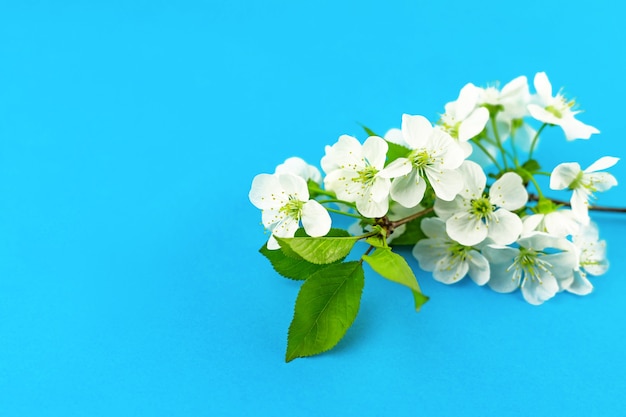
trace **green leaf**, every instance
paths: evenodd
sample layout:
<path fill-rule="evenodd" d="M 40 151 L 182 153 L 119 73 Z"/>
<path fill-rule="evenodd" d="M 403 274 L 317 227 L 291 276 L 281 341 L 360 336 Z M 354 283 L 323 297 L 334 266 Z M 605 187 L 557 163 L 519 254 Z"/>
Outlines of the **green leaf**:
<path fill-rule="evenodd" d="M 392 252 L 390 248 L 379 248 L 374 251 L 372 255 L 363 255 L 361 258 L 371 266 L 373 270 L 385 278 L 405 286 L 412 290 L 414 298 L 416 311 L 419 311 L 421 307 L 428 299 L 421 291 L 419 285 L 413 272 L 405 259 L 401 256 Z"/>
<path fill-rule="evenodd" d="M 335 228 L 331 228 L 327 234 L 323 237 L 347 237 L 351 236 L 349 232 L 343 229 Z M 306 233 L 304 229 L 305 228 L 299 228 L 296 232 L 294 236 L 295 237 L 310 237 Z"/>
<path fill-rule="evenodd" d="M 400 145 L 394 143 L 389 141 L 386 141 L 388 145 L 388 149 L 387 153 L 386 164 L 384 165 L 388 165 L 395 160 L 401 157 L 406 157 L 411 151 L 410 149 Z"/>
<path fill-rule="evenodd" d="M 349 236 L 345 237 L 305 237 L 283 238 L 275 237 L 284 253 L 288 256 L 296 259 L 300 258 L 314 264 L 329 264 L 344 258 L 349 254 L 352 248 L 359 237 Z"/>
<path fill-rule="evenodd" d="M 282 250 L 268 250 L 266 244 L 258 251 L 269 260 L 276 272 L 285 277 L 296 280 L 304 280 L 314 273 L 326 267 L 328 265 L 319 265 L 313 264 L 301 258 L 297 259 L 292 257 L 288 257 Z"/>
<path fill-rule="evenodd" d="M 342 339 L 348 329 L 352 324 L 359 310 L 361 296 L 364 283 L 364 275 L 363 268 L 360 262 L 353 261 L 329 266 L 310 276 L 302 286 L 298 295 L 295 306 L 294 316 L 289 329 L 286 356 L 286 363 L 297 358 L 315 355 L 331 349 Z"/>

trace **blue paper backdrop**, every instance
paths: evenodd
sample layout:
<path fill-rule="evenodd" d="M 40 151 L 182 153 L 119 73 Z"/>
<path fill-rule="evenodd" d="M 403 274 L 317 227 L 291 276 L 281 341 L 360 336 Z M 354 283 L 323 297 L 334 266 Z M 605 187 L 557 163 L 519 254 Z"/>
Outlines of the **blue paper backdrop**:
<path fill-rule="evenodd" d="M 295 154 L 317 164 L 325 146 L 345 133 L 363 137 L 358 122 L 380 132 L 400 124 L 401 113 L 423 114 L 433 120 L 467 81 L 480 85 L 544 71 L 587 111 L 580 118 L 603 131 L 588 141 L 567 143 L 556 129 L 550 131 L 536 154 L 547 168 L 564 161 L 579 161 L 584 167 L 605 154 L 624 157 L 625 33 L 622 16 L 611 2 L 453 2 L 107 1 L 77 2 L 26 1 L 0 5 L 0 416 L 242 416 L 246 415 L 303 416 L 501 416 L 623 416 L 626 386 L 625 217 L 596 215 L 612 264 L 610 272 L 593 280 L 596 291 L 585 298 L 563 293 L 539 308 L 526 304 L 519 294 L 502 295 L 466 282 L 450 287 L 434 282 L 427 273 L 417 272 L 423 289 L 432 299 L 419 314 L 413 313 L 408 292 L 368 271 L 360 315 L 344 340 L 330 354 L 284 364 L 284 347 L 299 284 L 280 278 L 256 251 L 265 240 L 258 211 L 246 200 L 251 179 Z M 626 206 L 623 185 L 601 196 L 601 204 Z M 624 160 L 611 171 L 624 183 L 626 172 Z"/>

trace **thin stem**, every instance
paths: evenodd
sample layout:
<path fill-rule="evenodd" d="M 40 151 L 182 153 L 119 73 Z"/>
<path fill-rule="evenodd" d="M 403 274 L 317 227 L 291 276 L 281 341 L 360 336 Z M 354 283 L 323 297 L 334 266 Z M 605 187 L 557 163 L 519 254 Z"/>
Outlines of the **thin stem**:
<path fill-rule="evenodd" d="M 376 248 L 372 245 L 370 245 L 363 255 L 361 257 L 359 261 L 360 264 L 362 264 L 364 260 L 363 261 L 363 257 L 369 255 L 370 252 Z"/>
<path fill-rule="evenodd" d="M 513 161 L 516 167 L 520 166 L 518 157 L 517 148 L 515 144 L 514 130 L 512 126 L 511 125 L 510 132 L 511 146 L 513 150 Z"/>
<path fill-rule="evenodd" d="M 390 226 L 395 229 L 399 226 L 407 223 L 433 211 L 435 209 L 432 207 L 419 212 L 399 220 L 389 222 Z"/>
<path fill-rule="evenodd" d="M 339 199 L 333 198 L 331 199 L 319 200 L 317 201 L 321 204 L 330 203 L 338 203 L 346 205 L 353 208 L 356 208 L 355 204 Z"/>
<path fill-rule="evenodd" d="M 330 212 L 339 214 L 363 220 L 368 220 L 368 219 L 360 215 L 347 212 L 330 208 L 326 208 L 326 210 Z"/>
<path fill-rule="evenodd" d="M 531 146 L 529 151 L 528 160 L 531 160 L 537 141 L 541 133 L 546 126 L 548 126 L 548 123 L 544 123 L 537 131 L 532 141 Z"/>
<path fill-rule="evenodd" d="M 484 153 L 494 164 L 499 171 L 502 172 L 503 170 L 502 168 L 495 157 L 481 144 L 479 140 L 476 140 L 472 139 L 473 143 L 480 149 L 484 152 Z"/>
<path fill-rule="evenodd" d="M 494 115 L 493 117 L 492 115 L 491 120 L 492 127 L 497 144 L 497 145 L 501 152 L 502 156 L 503 163 L 505 170 L 508 169 L 507 158 L 507 154 L 502 144 L 497 127 L 496 119 Z"/>
<path fill-rule="evenodd" d="M 590 211 L 591 210 L 607 212 L 626 213 L 626 208 L 618 207 L 597 206 L 589 206 Z M 548 199 L 555 203 L 566 206 L 571 207 L 571 203 L 567 201 L 551 198 Z M 529 201 L 537 201 L 543 197 L 531 193 L 529 196 Z"/>

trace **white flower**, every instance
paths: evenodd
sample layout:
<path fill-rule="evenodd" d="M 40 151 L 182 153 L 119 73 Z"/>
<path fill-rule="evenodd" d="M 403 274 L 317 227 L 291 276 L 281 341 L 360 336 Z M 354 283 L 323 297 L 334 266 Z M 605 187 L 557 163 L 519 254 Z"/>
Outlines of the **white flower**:
<path fill-rule="evenodd" d="M 537 213 L 526 216 L 522 219 L 523 225 L 523 230 L 522 235 L 526 235 L 533 231 L 538 231 L 545 232 L 554 236 L 563 238 L 577 233 L 580 228 L 580 224 L 570 209 L 560 209 L 547 213 Z"/>
<path fill-rule="evenodd" d="M 573 243 L 578 251 L 579 263 L 579 268 L 573 272 L 572 280 L 563 288 L 567 291 L 579 295 L 585 295 L 590 293 L 594 288 L 587 278 L 587 274 L 598 276 L 603 274 L 608 270 L 609 264 L 606 258 L 606 242 L 599 240 L 599 235 L 597 225 L 591 221 L 589 224 L 581 228 L 580 232 L 573 236 Z"/>
<path fill-rule="evenodd" d="M 391 128 L 385 133 L 384 138 L 386 141 L 406 147 L 410 146 L 405 142 L 402 132 L 402 130 L 397 128 Z"/>
<path fill-rule="evenodd" d="M 478 105 L 498 108 L 497 120 L 505 122 L 509 124 L 516 119 L 521 119 L 528 114 L 527 106 L 530 102 L 530 95 L 527 78 L 526 76 L 519 76 L 508 83 L 500 90 L 493 86 L 479 89 Z"/>
<path fill-rule="evenodd" d="M 406 207 L 414 207 L 422 200 L 426 187 L 426 179 L 431 185 L 436 195 L 443 200 L 452 200 L 458 193 L 462 185 L 462 178 L 456 170 L 464 160 L 463 152 L 457 143 L 446 133 L 433 127 L 425 117 L 404 114 L 402 118 L 402 134 L 404 139 L 411 151 L 407 157 L 401 157 L 389 164 L 384 175 L 392 175 L 396 177 L 391 186 L 391 197 Z"/>
<path fill-rule="evenodd" d="M 477 106 L 480 93 L 480 89 L 469 82 L 462 88 L 456 101 L 445 104 L 445 112 L 441 117 L 440 123 L 442 129 L 448 133 L 455 139 L 462 143 L 466 142 L 470 139 L 479 134 L 485 127 L 489 119 L 489 112 L 486 108 Z M 463 146 L 467 157 L 471 152 L 471 148 L 468 144 Z"/>
<path fill-rule="evenodd" d="M 350 202 L 355 202 L 358 210 L 363 216 L 372 218 L 381 217 L 387 213 L 389 204 L 388 200 L 391 183 L 390 178 L 383 169 L 388 148 L 387 143 L 380 137 L 372 136 L 367 139 L 362 146 L 356 138 L 344 134 L 333 146 L 327 146 L 325 155 L 321 161 L 322 168 L 327 174 L 324 180 L 325 188 L 335 192 L 338 198 Z"/>
<path fill-rule="evenodd" d="M 249 194 L 249 198 L 253 205 L 262 210 L 262 223 L 272 233 L 267 244 L 268 249 L 278 249 L 279 245 L 273 236 L 284 237 L 293 237 L 301 222 L 308 236 L 317 237 L 326 235 L 331 228 L 331 218 L 325 208 L 318 202 L 314 200 L 310 200 L 306 182 L 303 178 L 292 174 L 259 174 L 253 180 Z"/>
<path fill-rule="evenodd" d="M 535 98 L 537 103 L 528 104 L 528 110 L 533 118 L 545 123 L 560 126 L 563 130 L 567 140 L 582 139 L 589 139 L 592 134 L 601 133 L 595 127 L 585 124 L 574 117 L 581 111 L 573 111 L 572 109 L 575 104 L 573 100 L 568 102 L 560 92 L 552 97 L 552 86 L 545 72 L 538 72 L 534 78 L 534 84 L 537 94 Z"/>
<path fill-rule="evenodd" d="M 589 199 L 594 197 L 594 193 L 598 191 L 605 191 L 616 185 L 617 181 L 613 175 L 605 172 L 596 172 L 613 166 L 620 160 L 618 158 L 606 156 L 599 159 L 583 171 L 578 163 L 563 163 L 558 165 L 552 172 L 550 178 L 550 188 L 554 190 L 562 190 L 567 188 L 573 191 L 573 193 L 570 201 L 573 212 L 579 221 L 585 224 L 589 223 L 588 207 L 589 203 Z"/>
<path fill-rule="evenodd" d="M 467 275 L 478 285 L 484 285 L 489 279 L 490 273 L 489 264 L 486 258 L 473 247 L 462 245 L 451 239 L 446 232 L 446 226 L 444 221 L 435 217 L 422 219 L 421 228 L 428 238 L 420 240 L 414 247 L 412 253 L 419 263 L 420 267 L 424 270 L 432 272 L 435 279 L 446 284 L 451 284 L 459 281 Z"/>
<path fill-rule="evenodd" d="M 512 292 L 520 287 L 525 300 L 531 304 L 538 305 L 551 298 L 560 290 L 559 281 L 568 279 L 571 275 L 573 270 L 577 268 L 578 262 L 575 249 L 572 243 L 565 239 L 556 237 L 540 232 L 534 232 L 529 235 L 521 238 L 517 241 L 519 248 L 495 245 L 487 245 L 482 251 L 484 255 L 490 262 L 491 276 L 488 284 L 493 290 L 503 293 Z"/>
<path fill-rule="evenodd" d="M 291 174 L 296 175 L 302 177 L 306 181 L 311 180 L 317 183 L 320 183 L 322 179 L 320 171 L 316 167 L 312 165 L 307 164 L 304 160 L 298 157 L 291 157 L 286 159 L 284 163 L 277 166 L 275 170 L 275 174 Z"/>
<path fill-rule="evenodd" d="M 511 172 L 505 174 L 492 184 L 488 196 L 484 192 L 486 185 L 486 176 L 479 165 L 470 161 L 464 161 L 459 170 L 465 181 L 465 185 L 455 199 L 450 202 L 437 199 L 434 206 L 435 211 L 439 217 L 446 221 L 446 226 L 448 234 L 451 238 L 466 246 L 476 245 L 488 237 L 498 244 L 509 244 L 515 242 L 522 230 L 522 221 L 517 215 L 511 212 L 524 206 L 528 199 L 528 194 L 519 175 Z"/>

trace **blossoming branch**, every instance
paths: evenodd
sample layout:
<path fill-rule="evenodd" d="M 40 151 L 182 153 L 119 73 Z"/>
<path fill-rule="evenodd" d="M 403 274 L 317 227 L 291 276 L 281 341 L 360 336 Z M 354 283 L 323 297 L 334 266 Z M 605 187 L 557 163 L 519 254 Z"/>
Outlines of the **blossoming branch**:
<path fill-rule="evenodd" d="M 604 274 L 608 268 L 604 242 L 589 215 L 597 194 L 618 185 L 616 178 L 606 171 L 620 160 L 614 156 L 603 156 L 583 170 L 577 162 L 563 162 L 547 173 L 533 156 L 545 128 L 560 126 L 567 141 L 589 138 L 600 130 L 579 120 L 576 103 L 553 91 L 548 77 L 542 71 L 534 76 L 534 95 L 523 75 L 501 87 L 480 88 L 470 83 L 462 87 L 457 100 L 447 103 L 439 120 L 433 124 L 425 116 L 403 114 L 400 129 L 391 129 L 381 137 L 365 127 L 368 138 L 363 142 L 345 134 L 326 149 L 320 163 L 323 173 L 296 156 L 277 166 L 273 174 L 258 174 L 253 180 L 248 199 L 262 211 L 262 222 L 270 237 L 260 251 L 280 275 L 302 281 L 289 331 L 286 361 L 317 354 L 333 348 L 346 333 L 358 313 L 364 281 L 363 261 L 381 276 L 409 288 L 417 311 L 427 301 L 408 262 L 393 250 L 399 245 L 410 245 L 421 269 L 432 273 L 434 280 L 451 285 L 468 276 L 477 284 L 504 294 L 520 290 L 527 303 L 539 305 L 563 291 L 581 295 L 589 294 L 594 287 L 588 277 Z M 570 190 L 570 202 L 549 198 L 539 184 L 542 176 L 549 177 L 550 190 Z M 332 227 L 332 215 L 353 218 L 355 223 L 347 230 Z M 362 246 L 361 254 L 351 253 Z"/>

